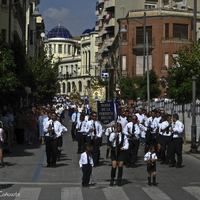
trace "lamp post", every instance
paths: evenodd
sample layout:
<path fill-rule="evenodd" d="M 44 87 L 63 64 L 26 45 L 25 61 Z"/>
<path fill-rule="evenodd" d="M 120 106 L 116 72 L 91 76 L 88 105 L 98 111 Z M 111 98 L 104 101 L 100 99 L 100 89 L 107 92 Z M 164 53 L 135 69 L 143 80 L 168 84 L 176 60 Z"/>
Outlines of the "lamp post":
<path fill-rule="evenodd" d="M 197 0 L 194 0 L 194 42 L 196 42 L 196 38 L 197 34 L 196 29 L 196 25 L 197 11 Z"/>
<path fill-rule="evenodd" d="M 194 76 L 192 77 L 193 87 L 193 99 L 192 97 L 193 101 L 192 114 L 192 118 L 191 133 L 191 149 L 190 151 L 194 153 L 197 152 L 196 137 L 196 127 L 197 129 L 196 122 L 196 80 L 197 80 L 196 76 Z"/>

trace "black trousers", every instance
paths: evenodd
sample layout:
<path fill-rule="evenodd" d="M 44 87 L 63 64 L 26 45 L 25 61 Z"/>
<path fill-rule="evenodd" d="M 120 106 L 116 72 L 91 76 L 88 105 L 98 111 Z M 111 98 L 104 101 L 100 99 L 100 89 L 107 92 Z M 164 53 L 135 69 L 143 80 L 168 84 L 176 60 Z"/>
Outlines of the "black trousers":
<path fill-rule="evenodd" d="M 87 141 L 87 135 L 82 135 L 81 146 L 82 144 L 82 152 L 86 151 L 85 150 L 85 148 Z"/>
<path fill-rule="evenodd" d="M 47 160 L 47 164 L 51 164 L 54 165 L 56 164 L 57 152 L 58 147 L 58 143 L 57 139 L 53 139 L 50 137 L 46 136 L 45 138 L 46 144 L 46 152 Z"/>
<path fill-rule="evenodd" d="M 175 154 L 177 154 L 177 164 L 182 164 L 182 146 L 183 142 L 182 138 L 173 138 L 173 139 L 170 144 L 169 147 L 169 157 L 171 161 L 171 164 L 175 164 Z"/>
<path fill-rule="evenodd" d="M 82 167 L 83 176 L 82 179 L 82 185 L 88 185 L 90 180 L 90 176 L 92 171 L 92 166 L 89 164 L 83 164 Z"/>
<path fill-rule="evenodd" d="M 162 136 L 161 143 L 162 146 L 161 151 L 161 160 L 165 162 L 166 160 L 168 163 L 169 159 L 169 145 L 171 142 L 171 136 Z M 167 148 L 167 156 L 166 158 L 165 154 Z"/>
<path fill-rule="evenodd" d="M 129 140 L 129 147 L 127 151 L 126 152 L 126 163 L 133 164 L 135 164 L 137 160 L 138 151 L 140 142 L 139 140 Z"/>
<path fill-rule="evenodd" d="M 95 140 L 94 138 L 92 139 L 89 137 L 87 137 L 87 140 L 88 144 L 93 146 L 93 150 L 92 154 L 94 165 L 98 164 L 99 162 L 100 152 L 99 147 L 100 149 L 100 138 L 99 138 Z"/>
<path fill-rule="evenodd" d="M 78 152 L 81 152 L 82 140 L 82 134 L 84 133 L 80 132 L 77 131 L 76 135 L 76 139 L 78 143 Z"/>
<path fill-rule="evenodd" d="M 71 131 L 72 140 L 74 141 L 76 138 L 76 125 L 74 123 L 73 121 Z"/>

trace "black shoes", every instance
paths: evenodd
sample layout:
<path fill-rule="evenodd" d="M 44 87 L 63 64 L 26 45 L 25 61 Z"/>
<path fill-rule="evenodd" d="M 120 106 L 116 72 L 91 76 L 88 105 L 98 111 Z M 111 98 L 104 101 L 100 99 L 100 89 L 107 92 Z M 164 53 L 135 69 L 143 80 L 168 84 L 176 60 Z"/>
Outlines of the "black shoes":
<path fill-rule="evenodd" d="M 156 186 L 157 186 L 157 183 L 156 182 L 152 182 L 154 183 L 151 185 Z"/>
<path fill-rule="evenodd" d="M 110 186 L 114 186 L 114 180 L 111 180 L 110 185 Z"/>
<path fill-rule="evenodd" d="M 152 183 L 150 182 L 147 183 L 149 184 L 147 185 L 152 186 Z"/>
<path fill-rule="evenodd" d="M 118 178 L 117 181 L 117 185 L 120 186 L 121 186 L 121 178 Z"/>
<path fill-rule="evenodd" d="M 176 167 L 177 168 L 181 168 L 181 164 L 177 164 Z"/>

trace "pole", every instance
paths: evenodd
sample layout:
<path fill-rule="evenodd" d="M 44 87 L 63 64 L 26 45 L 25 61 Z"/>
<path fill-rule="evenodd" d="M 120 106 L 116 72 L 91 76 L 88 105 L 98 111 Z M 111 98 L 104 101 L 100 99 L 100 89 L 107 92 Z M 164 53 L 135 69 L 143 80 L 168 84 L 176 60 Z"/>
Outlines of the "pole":
<path fill-rule="evenodd" d="M 196 42 L 196 38 L 197 34 L 196 29 L 196 25 L 197 11 L 197 0 L 194 0 L 194 42 Z"/>
<path fill-rule="evenodd" d="M 120 41 L 119 45 L 120 43 L 119 47 L 119 51 L 120 65 L 120 77 L 119 78 L 121 81 L 122 77 L 122 39 L 120 36 Z"/>
<path fill-rule="evenodd" d="M 147 93 L 148 107 L 148 111 L 150 111 L 150 90 L 149 75 L 149 66 L 148 51 L 148 32 L 146 32 L 146 46 L 147 60 Z"/>
<path fill-rule="evenodd" d="M 108 68 L 109 66 L 108 71 L 109 75 L 108 84 L 108 102 L 110 98 L 109 89 L 110 91 L 110 53 L 108 53 L 108 64 L 109 64 Z"/>
<path fill-rule="evenodd" d="M 191 133 L 191 149 L 190 151 L 194 153 L 197 152 L 196 139 L 196 127 L 197 129 L 196 122 L 196 80 L 197 80 L 196 76 L 194 76 L 192 77 L 193 85 L 193 101 L 192 114 L 192 118 Z"/>
<path fill-rule="evenodd" d="M 145 55 L 146 41 L 145 39 L 146 35 L 146 12 L 144 12 L 143 23 L 143 28 L 144 32 L 143 35 L 144 33 L 143 44 L 143 80 L 145 77 Z"/>

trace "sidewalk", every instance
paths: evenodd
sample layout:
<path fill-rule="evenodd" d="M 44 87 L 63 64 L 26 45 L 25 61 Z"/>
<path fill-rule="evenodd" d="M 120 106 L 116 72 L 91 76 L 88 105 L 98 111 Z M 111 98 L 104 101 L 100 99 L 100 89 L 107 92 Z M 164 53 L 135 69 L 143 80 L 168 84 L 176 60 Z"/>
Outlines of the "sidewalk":
<path fill-rule="evenodd" d="M 189 155 L 196 157 L 194 158 L 200 159 L 200 153 L 199 149 L 197 153 L 190 152 L 191 148 L 191 142 L 187 142 L 186 144 L 183 144 L 183 152 L 187 154 L 191 154 Z"/>

